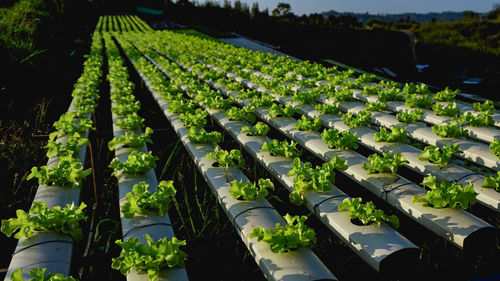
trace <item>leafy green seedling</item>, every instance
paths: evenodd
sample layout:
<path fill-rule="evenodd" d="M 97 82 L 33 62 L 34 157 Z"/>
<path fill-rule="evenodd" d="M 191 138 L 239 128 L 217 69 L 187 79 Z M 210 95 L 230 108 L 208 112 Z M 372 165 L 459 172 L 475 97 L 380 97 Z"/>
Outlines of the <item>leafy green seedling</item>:
<path fill-rule="evenodd" d="M 190 142 L 197 143 L 218 143 L 221 141 L 222 137 L 221 133 L 216 131 L 208 132 L 204 129 L 203 128 L 199 129 L 195 128 L 196 127 L 191 127 L 188 132 L 188 138 Z"/>
<path fill-rule="evenodd" d="M 400 89 L 396 88 L 385 88 L 378 92 L 378 100 L 381 101 L 403 101 L 404 99 L 404 95 Z"/>
<path fill-rule="evenodd" d="M 308 117 L 304 115 L 302 115 L 302 117 L 298 120 L 297 121 L 295 125 L 295 129 L 303 131 L 317 131 L 322 127 L 322 123 L 321 119 L 317 117 L 313 119 Z"/>
<path fill-rule="evenodd" d="M 395 175 L 398 169 L 398 167 L 404 165 L 405 163 L 409 163 L 403 155 L 399 153 L 392 155 L 388 153 L 383 153 L 383 158 L 376 154 L 371 154 L 368 158 L 368 163 L 364 163 L 362 168 L 368 171 L 368 174 L 381 173 L 391 173 Z"/>
<path fill-rule="evenodd" d="M 121 210 L 125 217 L 131 219 L 136 213 L 143 215 L 157 214 L 160 216 L 164 216 L 167 212 L 171 202 L 171 197 L 175 195 L 176 191 L 173 185 L 173 181 L 169 180 L 170 181 L 161 181 L 157 187 L 155 192 L 151 192 L 148 190 L 149 184 L 143 181 L 138 183 L 133 186 L 132 191 L 126 194 L 126 202 L 122 205 Z"/>
<path fill-rule="evenodd" d="M 462 152 L 457 144 L 454 145 L 446 146 L 439 148 L 435 146 L 428 146 L 424 148 L 423 152 L 419 154 L 418 159 L 422 161 L 429 161 L 443 167 L 448 165 L 451 160 L 453 154 L 458 153 L 462 153 Z"/>
<path fill-rule="evenodd" d="M 116 176 L 118 171 L 121 171 L 125 173 L 130 174 L 137 175 L 145 173 L 147 171 L 156 167 L 155 161 L 156 161 L 160 158 L 153 156 L 151 152 L 142 152 L 134 150 L 129 155 L 127 161 L 121 162 L 116 158 L 113 159 L 109 165 L 109 167 L 114 169 L 114 175 Z"/>
<path fill-rule="evenodd" d="M 340 111 L 341 112 L 339 107 L 336 105 L 328 104 L 324 104 L 323 103 L 315 105 L 315 108 L 319 113 L 324 114 L 330 114 L 339 115 Z"/>
<path fill-rule="evenodd" d="M 235 121 L 246 121 L 250 123 L 254 123 L 256 119 L 255 115 L 254 114 L 254 109 L 250 107 L 245 107 L 239 108 L 235 107 L 231 107 L 230 109 L 225 112 L 225 116 L 229 118 L 230 120 Z"/>
<path fill-rule="evenodd" d="M 245 162 L 242 154 L 240 150 L 234 149 L 230 151 L 223 150 L 219 150 L 219 146 L 216 146 L 215 151 L 207 153 L 206 158 L 209 159 L 214 159 L 219 166 L 224 168 L 226 180 L 230 181 L 229 180 L 228 168 L 233 167 L 240 168 L 244 166 Z"/>
<path fill-rule="evenodd" d="M 404 130 L 403 127 L 397 126 L 393 126 L 390 128 L 392 132 L 388 133 L 386 128 L 385 127 L 381 127 L 379 131 L 374 136 L 375 143 L 376 142 L 385 142 L 394 143 L 392 142 L 406 143 L 407 140 L 405 128 Z"/>
<path fill-rule="evenodd" d="M 459 122 L 462 122 L 461 123 L 465 122 L 469 123 L 469 126 L 474 127 L 486 127 L 491 126 L 495 123 L 491 115 L 486 112 L 481 113 L 477 115 L 473 115 L 471 112 L 467 112 L 467 113 L 459 117 Z"/>
<path fill-rule="evenodd" d="M 244 126 L 241 131 L 242 132 L 249 132 L 247 133 L 251 136 L 266 136 L 270 129 L 268 125 L 262 122 L 257 122 L 252 128 L 249 126 Z"/>
<path fill-rule="evenodd" d="M 133 112 L 133 113 L 127 115 L 126 117 L 122 118 L 116 120 L 116 124 L 120 129 L 125 130 L 131 130 L 138 131 L 143 129 L 144 127 L 144 118 L 140 117 L 137 113 Z"/>
<path fill-rule="evenodd" d="M 438 135 L 439 136 L 447 138 L 455 138 L 468 135 L 468 131 L 461 127 L 459 123 L 456 119 L 452 119 L 449 123 L 441 124 L 437 124 L 432 127 L 432 131 Z"/>
<path fill-rule="evenodd" d="M 414 94 L 425 95 L 430 94 L 430 91 L 427 85 L 423 83 L 419 84 L 410 83 L 406 83 L 402 91 L 408 94 Z"/>
<path fill-rule="evenodd" d="M 500 192 L 500 171 L 497 172 L 497 177 L 495 178 L 491 175 L 485 176 L 484 181 L 482 185 L 482 187 L 490 188 L 494 188 L 497 192 Z"/>
<path fill-rule="evenodd" d="M 366 110 L 369 111 L 383 111 L 387 109 L 387 103 L 385 102 L 379 101 L 375 101 L 377 102 L 370 102 L 366 104 Z"/>
<path fill-rule="evenodd" d="M 270 109 L 269 111 L 269 115 L 273 118 L 282 117 L 292 117 L 296 112 L 297 114 L 298 110 L 294 109 L 291 104 L 287 104 L 284 106 L 281 104 L 273 104 Z"/>
<path fill-rule="evenodd" d="M 235 103 L 234 97 L 224 98 L 221 96 L 216 96 L 214 97 L 208 97 L 202 102 L 207 108 L 212 109 L 228 109 L 231 105 Z"/>
<path fill-rule="evenodd" d="M 341 88 L 327 94 L 328 99 L 329 98 L 332 98 L 337 102 L 351 101 L 354 100 L 352 90 L 348 88 Z"/>
<path fill-rule="evenodd" d="M 460 113 L 460 111 L 455 102 L 445 105 L 440 103 L 435 103 L 432 107 L 433 111 L 439 116 L 444 116 L 457 117 Z"/>
<path fill-rule="evenodd" d="M 348 126 L 348 127 L 352 129 L 355 128 L 368 125 L 369 122 L 371 118 L 371 114 L 369 111 L 363 110 L 364 111 L 360 111 L 356 116 L 352 113 L 347 113 L 343 114 L 342 119 L 344 120 L 344 124 Z"/>
<path fill-rule="evenodd" d="M 273 105 L 275 100 L 274 96 L 271 95 L 266 93 L 262 93 L 261 96 L 257 97 L 254 97 L 249 100 L 249 107 L 254 108 L 266 106 L 271 106 Z"/>
<path fill-rule="evenodd" d="M 83 180 L 93 172 L 89 169 L 83 170 L 83 167 L 79 159 L 77 159 L 70 157 L 62 157 L 64 158 L 59 158 L 59 162 L 49 168 L 48 166 L 43 166 L 38 169 L 37 167 L 33 167 L 30 173 L 27 178 L 29 180 L 33 178 L 37 178 L 40 185 L 44 184 L 51 186 L 65 186 L 69 184 L 74 188 L 80 188 Z"/>
<path fill-rule="evenodd" d="M 188 113 L 190 112 L 182 113 L 179 116 L 182 123 L 188 128 L 194 127 L 198 128 L 202 128 L 207 122 L 206 118 L 208 114 L 207 112 L 199 108 L 197 109 L 196 109 L 194 113 Z"/>
<path fill-rule="evenodd" d="M 160 271 L 164 268 L 184 267 L 184 262 L 187 256 L 187 254 L 180 249 L 180 246 L 185 246 L 186 242 L 183 240 L 179 240 L 175 237 L 169 238 L 162 238 L 155 242 L 151 238 L 148 234 L 144 234 L 146 241 L 146 245 L 140 244 L 137 238 L 131 238 L 125 242 L 120 240 L 116 240 L 116 244 L 122 248 L 122 250 L 119 257 L 112 259 L 112 268 L 120 271 L 124 275 L 126 275 L 133 269 L 139 272 L 146 272 L 150 281 L 158 281 Z"/>
<path fill-rule="evenodd" d="M 173 100 L 168 103 L 168 111 L 174 113 L 179 113 L 177 114 L 184 113 L 194 113 L 195 109 L 195 103 L 191 100 L 186 99 L 182 98 L 183 99 L 177 99 Z"/>
<path fill-rule="evenodd" d="M 329 148 L 344 149 L 344 150 L 357 149 L 358 147 L 356 135 L 356 131 L 354 134 L 348 131 L 344 131 L 341 133 L 336 129 L 324 129 L 321 136 L 325 143 L 329 145 Z"/>
<path fill-rule="evenodd" d="M 136 133 L 132 131 L 127 131 L 123 134 L 118 137 L 119 138 L 114 137 L 109 143 L 108 141 L 108 148 L 110 151 L 114 150 L 116 146 L 120 143 L 129 147 L 137 147 L 142 145 L 146 143 L 152 143 L 150 136 L 153 132 L 152 128 L 147 127 L 144 133 L 140 134 Z"/>
<path fill-rule="evenodd" d="M 82 230 L 79 227 L 79 222 L 87 219 L 83 211 L 83 209 L 87 206 L 82 202 L 78 207 L 73 204 L 67 204 L 65 208 L 58 206 L 49 209 L 44 202 L 34 201 L 28 213 L 21 209 L 16 210 L 17 218 L 11 218 L 7 220 L 2 220 L 1 232 L 9 237 L 15 232 L 19 230 L 13 237 L 17 239 L 34 237 L 38 231 L 52 231 L 69 235 L 76 241 L 80 241 L 83 236 Z"/>
<path fill-rule="evenodd" d="M 381 91 L 381 87 L 378 85 L 373 85 L 371 86 L 363 86 L 362 93 L 362 95 L 379 95 L 377 94 Z"/>
<path fill-rule="evenodd" d="M 399 121 L 406 123 L 413 123 L 421 119 L 423 115 L 423 111 L 421 109 L 417 109 L 410 112 L 409 110 L 404 110 L 406 111 L 397 114 L 396 117 Z"/>
<path fill-rule="evenodd" d="M 450 102 L 454 100 L 456 95 L 460 90 L 458 89 L 454 91 L 453 91 L 447 87 L 445 89 L 441 91 L 436 93 L 433 98 L 435 99 L 433 100 L 444 102 Z"/>
<path fill-rule="evenodd" d="M 111 110 L 113 114 L 114 113 L 118 115 L 122 115 L 124 116 L 130 114 L 135 113 L 140 109 L 141 105 L 139 101 L 135 101 L 135 102 L 128 103 L 118 104 L 114 107 L 113 106 Z"/>
<path fill-rule="evenodd" d="M 266 197 L 269 195 L 269 191 L 266 189 L 270 189 L 274 190 L 274 184 L 268 179 L 262 179 L 262 178 L 258 180 L 257 185 L 250 182 L 245 182 L 233 180 L 231 183 L 231 187 L 229 190 L 229 192 L 234 199 L 251 200 L 256 200 L 258 196 Z"/>
<path fill-rule="evenodd" d="M 416 108 L 431 109 L 433 104 L 433 101 L 430 95 L 430 94 L 421 95 L 413 94 L 407 94 L 405 98 L 405 105 L 408 107 L 412 108 Z"/>
<path fill-rule="evenodd" d="M 45 268 L 31 268 L 29 272 L 29 276 L 34 277 L 27 280 L 26 281 L 76 281 L 78 280 L 70 276 L 67 276 L 67 277 L 62 274 L 45 273 L 47 269 Z M 25 281 L 23 276 L 22 273 L 23 268 L 19 268 L 12 273 L 10 279 L 12 281 Z"/>
<path fill-rule="evenodd" d="M 352 200 L 348 198 L 344 199 L 342 203 L 338 207 L 338 211 L 349 211 L 349 219 L 359 219 L 363 225 L 368 225 L 372 223 L 376 223 L 379 227 L 383 221 L 389 224 L 396 230 L 399 226 L 399 218 L 394 215 L 389 216 L 384 213 L 383 210 L 377 209 L 375 205 L 371 201 L 364 204 L 363 205 L 361 196 L 356 198 L 352 198 Z"/>
<path fill-rule="evenodd" d="M 47 149 L 46 157 L 50 157 L 55 154 L 58 158 L 71 157 L 75 158 L 79 156 L 80 148 L 84 145 L 89 145 L 89 140 L 86 138 L 81 138 L 79 133 L 74 133 L 73 135 L 69 135 L 65 144 L 55 141 L 55 136 L 53 136 L 49 140 L 48 144 L 44 147 Z"/>
<path fill-rule="evenodd" d="M 72 135 L 75 133 L 84 134 L 88 129 L 92 129 L 92 121 L 88 119 L 84 118 L 77 118 L 75 112 L 69 112 L 61 115 L 58 121 L 54 122 L 54 127 L 57 131 L 54 132 L 49 135 L 49 139 L 55 139 L 56 135 L 63 134 Z"/>
<path fill-rule="evenodd" d="M 360 84 L 374 82 L 376 80 L 376 76 L 373 74 L 362 74 L 355 80 L 360 83 L 362 83 Z"/>
<path fill-rule="evenodd" d="M 490 143 L 490 144 L 489 148 L 491 152 L 499 158 L 500 158 L 500 140 L 496 139 L 494 139 L 494 141 Z"/>
<path fill-rule="evenodd" d="M 316 238 L 314 230 L 304 225 L 307 218 L 306 216 L 291 216 L 287 213 L 284 217 L 286 224 L 284 227 L 278 223 L 275 225 L 275 229 L 265 229 L 261 227 L 255 227 L 249 237 L 251 239 L 256 237 L 258 242 L 263 241 L 269 245 L 272 252 L 275 253 L 282 253 L 291 251 L 300 247 L 312 247 L 316 242 Z"/>
<path fill-rule="evenodd" d="M 292 101 L 297 102 L 300 104 L 310 104 L 317 100 L 320 96 L 320 92 L 313 89 L 312 90 L 306 91 L 302 91 L 294 92 Z"/>
<path fill-rule="evenodd" d="M 454 182 L 444 181 L 438 184 L 436 177 L 432 176 L 426 176 L 423 181 L 422 184 L 430 189 L 425 196 L 419 198 L 418 196 L 413 196 L 412 202 L 424 202 L 435 208 L 443 208 L 447 207 L 467 209 L 471 205 L 477 202 L 476 195 L 479 194 L 474 191 L 474 186 L 470 183 L 464 186 Z"/>
<path fill-rule="evenodd" d="M 489 114 L 493 114 L 495 111 L 494 103 L 490 100 L 487 100 L 482 104 L 478 102 L 473 103 L 472 106 L 476 111 L 485 112 Z"/>
<path fill-rule="evenodd" d="M 296 175 L 294 178 L 294 190 L 290 193 L 289 198 L 291 202 L 297 205 L 302 205 L 304 201 L 304 195 L 307 190 L 314 190 L 318 192 L 328 192 L 333 184 L 335 183 L 335 174 L 334 169 L 346 170 L 348 168 L 346 160 L 341 159 L 337 155 L 329 162 L 325 163 L 321 166 L 317 166 L 313 168 L 311 163 L 307 162 L 302 165 L 299 158 L 295 158 L 292 165 L 292 170 L 288 171 L 288 175 Z"/>
<path fill-rule="evenodd" d="M 282 156 L 288 158 L 294 158 L 299 156 L 299 152 L 296 147 L 297 143 L 293 142 L 292 140 L 289 144 L 286 140 L 281 142 L 276 139 L 274 139 L 270 142 L 264 142 L 260 150 L 261 151 L 268 151 L 271 155 L 276 156 Z"/>

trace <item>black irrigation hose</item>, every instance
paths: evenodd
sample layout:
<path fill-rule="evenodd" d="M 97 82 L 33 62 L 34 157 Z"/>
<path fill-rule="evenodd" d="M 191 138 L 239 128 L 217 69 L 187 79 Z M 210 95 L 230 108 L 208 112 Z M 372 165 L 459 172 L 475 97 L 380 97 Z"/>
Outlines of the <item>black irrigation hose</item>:
<path fill-rule="evenodd" d="M 319 214 L 318 208 L 319 206 L 320 205 L 327 201 L 335 198 L 344 197 L 349 197 L 348 195 L 344 194 L 339 194 L 341 195 L 336 195 L 328 197 L 322 200 L 314 205 L 313 208 L 314 211 Z"/>
<path fill-rule="evenodd" d="M 14 252 L 12 255 L 13 256 L 23 251 L 32 247 L 44 244 L 53 243 L 64 243 L 73 244 L 73 240 L 71 241 L 59 239 L 55 239 L 57 240 L 52 240 L 40 242 L 33 244 L 19 250 Z"/>

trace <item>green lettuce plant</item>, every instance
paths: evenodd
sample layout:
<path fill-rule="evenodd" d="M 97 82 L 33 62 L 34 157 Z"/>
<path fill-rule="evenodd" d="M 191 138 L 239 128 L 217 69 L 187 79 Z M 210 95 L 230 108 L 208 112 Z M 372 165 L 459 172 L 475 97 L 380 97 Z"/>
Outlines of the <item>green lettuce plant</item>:
<path fill-rule="evenodd" d="M 288 158 L 292 158 L 297 157 L 299 156 L 299 152 L 296 147 L 297 143 L 293 142 L 292 140 L 289 144 L 286 140 L 280 142 L 279 140 L 275 139 L 274 139 L 270 142 L 264 142 L 260 150 L 261 151 L 268 151 L 271 155 L 276 156 L 282 156 Z"/>
<path fill-rule="evenodd" d="M 153 156 L 151 152 L 142 152 L 134 150 L 129 155 L 127 161 L 121 162 L 116 158 L 113 159 L 109 165 L 110 168 L 114 169 L 114 174 L 116 177 L 118 170 L 128 174 L 137 175 L 145 173 L 147 171 L 156 167 L 155 161 L 156 161 L 160 158 Z"/>
<path fill-rule="evenodd" d="M 44 202 L 34 201 L 28 213 L 21 209 L 16 210 L 17 218 L 11 218 L 7 220 L 2 220 L 1 232 L 10 237 L 14 232 L 18 231 L 13 237 L 17 239 L 26 238 L 30 238 L 34 236 L 39 232 L 46 231 L 52 231 L 69 235 L 76 241 L 80 241 L 83 236 L 82 230 L 79 227 L 79 222 L 88 218 L 83 212 L 83 209 L 87 206 L 82 202 L 78 207 L 73 204 L 67 204 L 65 208 L 61 208 L 61 206 L 56 206 L 52 208 L 48 208 Z"/>
<path fill-rule="evenodd" d="M 338 207 L 338 211 L 349 211 L 349 219 L 359 219 L 363 225 L 368 225 L 372 223 L 376 223 L 379 227 L 383 221 L 389 224 L 396 230 L 399 226 L 399 218 L 394 215 L 386 215 L 383 210 L 377 209 L 375 205 L 371 201 L 364 204 L 362 202 L 362 197 L 352 198 L 353 199 L 346 198 Z"/>
<path fill-rule="evenodd" d="M 395 175 L 398 169 L 398 167 L 404 165 L 405 163 L 409 163 L 403 155 L 399 153 L 392 155 L 388 153 L 383 153 L 382 157 L 376 154 L 371 154 L 368 158 L 368 163 L 364 163 L 362 168 L 368 171 L 368 174 L 381 173 L 391 173 Z"/>
<path fill-rule="evenodd" d="M 180 249 L 181 246 L 185 246 L 186 242 L 183 240 L 179 240 L 175 237 L 169 238 L 162 238 L 155 242 L 151 238 L 148 234 L 143 234 L 146 240 L 146 244 L 140 244 L 138 239 L 134 237 L 126 241 L 117 240 L 116 244 L 122 248 L 122 250 L 119 257 L 112 259 L 112 268 L 118 270 L 124 275 L 128 275 L 132 268 L 138 272 L 143 272 L 147 273 L 149 281 L 154 281 L 158 280 L 160 271 L 164 268 L 184 267 L 184 262 L 187 256 L 187 254 Z"/>
<path fill-rule="evenodd" d="M 423 179 L 422 185 L 426 186 L 430 189 L 424 197 L 413 196 L 412 202 L 423 202 L 435 208 L 444 208 L 446 207 L 467 209 L 471 205 L 477 202 L 476 196 L 479 194 L 474 191 L 473 185 L 469 183 L 465 187 L 455 182 L 445 181 L 438 183 L 436 177 L 432 176 L 428 176 Z"/>
<path fill-rule="evenodd" d="M 316 242 L 316 238 L 314 230 L 304 225 L 307 218 L 306 216 L 291 216 L 287 213 L 284 218 L 287 224 L 283 226 L 278 223 L 276 224 L 274 229 L 266 229 L 259 227 L 254 228 L 249 236 L 250 239 L 257 238 L 257 242 L 263 241 L 269 245 L 272 252 L 275 253 L 282 253 L 291 251 L 301 247 L 312 247 Z"/>
<path fill-rule="evenodd" d="M 329 148 L 341 149 L 348 150 L 353 149 L 357 149 L 358 147 L 356 135 L 356 131 L 354 134 L 348 131 L 344 131 L 341 133 L 336 129 L 324 129 L 321 136 L 325 143 L 329 145 Z"/>
<path fill-rule="evenodd" d="M 167 212 L 171 202 L 171 197 L 175 195 L 176 191 L 173 185 L 173 181 L 169 180 L 170 181 L 161 181 L 156 188 L 156 192 L 151 192 L 148 190 L 149 184 L 143 181 L 138 183 L 133 186 L 132 191 L 126 194 L 126 202 L 121 206 L 121 211 L 127 219 L 133 218 L 136 213 L 142 215 L 158 214 L 160 216 L 164 216 Z"/>
<path fill-rule="evenodd" d="M 31 268 L 29 272 L 29 276 L 34 277 L 27 280 L 26 281 L 76 281 L 78 280 L 70 276 L 67 276 L 67 277 L 62 274 L 58 274 L 48 273 L 46 275 L 46 268 Z M 22 273 L 23 269 L 24 268 L 19 268 L 12 273 L 10 277 L 10 281 L 25 281 Z"/>

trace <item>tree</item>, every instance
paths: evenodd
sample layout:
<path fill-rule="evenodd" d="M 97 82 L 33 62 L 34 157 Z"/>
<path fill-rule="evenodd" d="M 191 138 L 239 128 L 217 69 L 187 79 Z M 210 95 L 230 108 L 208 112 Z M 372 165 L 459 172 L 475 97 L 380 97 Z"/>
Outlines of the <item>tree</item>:
<path fill-rule="evenodd" d="M 286 3 L 279 2 L 277 5 L 277 6 L 272 12 L 272 16 L 277 17 L 287 16 L 291 14 L 291 8 L 290 4 Z"/>
<path fill-rule="evenodd" d="M 234 9 L 236 11 L 241 11 L 242 9 L 242 3 L 238 0 L 234 2 L 233 10 Z"/>
<path fill-rule="evenodd" d="M 258 16 L 260 12 L 259 9 L 259 7 L 258 2 L 254 2 L 252 5 L 250 13 L 250 18 L 252 19 Z"/>
<path fill-rule="evenodd" d="M 493 10 L 489 12 L 486 16 L 486 18 L 490 20 L 494 20 L 498 18 L 500 18 L 500 3 L 497 3 L 493 5 Z"/>
<path fill-rule="evenodd" d="M 477 19 L 479 18 L 479 15 L 476 13 L 472 11 L 463 11 L 463 16 L 464 18 Z"/>

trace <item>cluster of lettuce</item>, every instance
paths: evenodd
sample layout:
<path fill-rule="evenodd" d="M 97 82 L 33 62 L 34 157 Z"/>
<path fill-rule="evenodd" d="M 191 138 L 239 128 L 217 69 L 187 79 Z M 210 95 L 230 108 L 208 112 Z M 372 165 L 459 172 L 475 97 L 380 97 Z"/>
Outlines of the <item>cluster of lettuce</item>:
<path fill-rule="evenodd" d="M 279 59 L 271 55 L 251 52 L 252 59 L 262 60 L 272 66 L 268 69 L 236 58 L 246 54 L 244 50 L 236 56 L 226 56 L 222 59 L 211 57 L 210 48 L 204 47 L 203 52 L 203 61 L 207 63 L 215 63 L 219 62 L 218 67 L 243 79 L 249 79 L 252 83 L 264 85 L 274 93 L 284 96 L 293 96 L 293 101 L 303 104 L 312 103 L 320 97 L 321 93 L 326 93 L 327 98 L 333 98 L 336 102 L 353 100 L 352 88 L 362 89 L 364 95 L 378 94 L 378 102 L 368 104 L 366 109 L 356 114 L 347 113 L 342 116 L 346 125 L 352 128 L 368 125 L 371 117 L 370 111 L 380 111 L 386 109 L 388 101 L 404 101 L 406 93 L 407 106 L 429 108 L 429 99 L 425 95 L 430 93 L 426 85 L 407 84 L 402 90 L 397 83 L 381 81 L 379 85 L 363 86 L 364 83 L 373 82 L 374 77 L 370 75 L 362 75 L 354 81 L 345 81 L 353 74 L 348 71 L 342 72 L 330 69 L 322 71 L 320 67 L 306 63 L 301 65 L 277 63 Z M 239 90 L 233 81 L 223 77 L 221 71 L 208 70 L 188 57 L 187 52 L 181 53 L 170 48 L 166 50 L 169 56 L 179 59 L 184 64 L 201 71 L 202 77 L 220 84 L 224 85 L 234 91 Z M 389 172 L 395 174 L 397 168 L 408 161 L 398 154 L 393 156 L 387 155 L 383 157 L 376 155 L 371 156 L 364 167 L 370 173 L 380 173 Z M 331 148 L 357 148 L 355 134 L 345 131 L 343 136 L 334 130 L 325 130 L 322 136 Z M 296 156 L 295 143 L 273 141 L 264 144 L 263 150 L 267 150 L 273 155 L 292 157 Z M 401 127 L 392 127 L 390 132 L 384 128 L 375 135 L 375 141 L 392 142 L 406 142 L 406 131 Z M 272 118 L 279 117 L 292 116 L 296 113 L 292 106 L 288 104 L 284 106 L 272 103 L 269 113 Z M 321 126 L 320 120 L 308 118 L 303 115 L 296 124 L 296 129 L 313 131 L 318 130 Z M 244 109 L 231 108 L 229 116 L 232 120 L 243 120 L 252 122 L 249 109 Z M 422 118 L 422 111 L 417 109 L 398 114 L 397 119 L 406 122 L 414 122 Z M 435 100 L 444 102 L 451 101 L 458 92 L 446 89 L 433 95 Z M 338 114 L 338 107 L 334 104 L 321 104 L 315 106 L 319 112 Z M 445 165 L 449 162 L 451 154 L 459 152 L 445 149 L 443 156 L 434 157 L 435 163 Z M 246 99 L 263 98 L 267 101 L 267 96 L 251 91 L 246 91 L 238 96 Z M 275 76 L 272 81 L 261 75 L 251 74 L 248 69 L 268 73 Z M 308 88 L 318 86 L 311 90 L 300 90 L 291 85 L 287 87 L 285 82 L 296 82 L 299 86 Z M 444 111 L 453 111 L 454 105 L 444 107 Z M 318 85 L 319 80 L 323 81 L 332 82 L 325 85 Z M 340 88 L 331 87 L 334 83 L 341 84 Z M 436 112 L 440 110 L 440 105 L 434 107 Z M 217 53 L 225 54 L 223 49 Z M 240 66 L 245 63 L 246 70 Z M 297 69 L 290 66 L 295 65 Z"/>
<path fill-rule="evenodd" d="M 128 70 L 122 57 L 110 34 L 104 34 L 109 70 L 108 78 L 111 87 L 112 113 L 117 115 L 115 123 L 121 133 L 118 137 L 114 137 L 108 144 L 108 149 L 113 150 L 128 148 L 132 148 L 126 160 L 122 162 L 117 158 L 112 159 L 109 167 L 114 169 L 114 175 L 118 177 L 129 175 L 141 176 L 155 168 L 158 157 L 152 155 L 151 151 L 147 152 L 139 151 L 148 143 L 153 143 L 150 136 L 154 131 L 148 127 L 144 128 L 144 119 L 137 114 L 141 107 L 140 102 L 136 100 L 133 94 L 134 85 L 129 79 Z M 119 257 L 113 259 L 112 268 L 118 270 L 126 276 L 132 269 L 147 272 L 149 280 L 157 280 L 160 276 L 160 270 L 166 268 L 183 267 L 187 255 L 179 248 L 187 243 L 174 237 L 170 238 L 164 238 L 154 241 L 149 235 L 145 234 L 146 244 L 140 244 L 138 238 L 131 238 L 127 241 L 117 240 L 116 243 L 123 249 Z M 149 191 L 150 186 L 147 182 L 141 181 L 134 185 L 131 192 L 127 193 L 121 211 L 126 219 L 131 219 L 137 216 L 165 216 L 171 203 L 172 198 L 176 193 L 173 181 L 160 181 L 153 192 Z"/>
<path fill-rule="evenodd" d="M 101 83 L 103 59 L 101 54 L 103 49 L 101 34 L 95 33 L 90 53 L 83 65 L 83 72 L 75 84 L 72 94 L 73 100 L 70 109 L 59 118 L 53 125 L 55 131 L 50 134 L 48 143 L 45 147 L 47 151 L 46 155 L 49 159 L 50 165 L 38 167 L 33 167 L 27 179 L 37 178 L 39 185 L 68 188 L 80 188 L 84 179 L 91 173 L 91 169 L 83 169 L 81 156 L 84 152 L 84 147 L 89 144 L 89 140 L 85 136 L 92 128 L 93 123 L 90 119 L 90 115 L 94 113 L 99 97 L 98 87 Z M 79 224 L 87 218 L 83 210 L 86 206 L 83 202 L 77 207 L 74 202 L 63 207 L 59 206 L 48 208 L 45 202 L 34 201 L 28 213 L 20 209 L 16 211 L 17 217 L 2 221 L 1 231 L 8 236 L 14 235 L 15 239 L 30 238 L 41 232 L 50 231 L 65 234 L 77 241 L 82 239 L 83 234 Z M 76 280 L 71 277 L 65 277 L 60 274 L 45 274 L 46 269 L 33 268 L 29 273 L 33 280 Z M 24 280 L 21 268 L 13 272 L 11 279 L 19 281 Z"/>
<path fill-rule="evenodd" d="M 458 91 L 447 89 L 432 95 L 426 84 L 407 84 L 403 89 L 398 83 L 382 81 L 376 85 L 365 85 L 375 80 L 374 75 L 362 75 L 355 79 L 347 79 L 353 76 L 353 70 L 341 71 L 306 62 L 288 63 L 287 58 L 238 49 L 238 55 L 232 55 L 231 47 L 223 45 L 211 46 L 212 42 L 206 42 L 202 52 L 189 55 L 195 46 L 190 41 L 194 38 L 165 33 L 171 47 L 161 50 L 191 72 L 179 72 L 179 67 L 159 56 L 154 58 L 172 77 L 177 83 L 162 86 L 174 90 L 166 94 L 159 85 L 158 90 L 169 105 L 169 111 L 180 114 L 180 119 L 189 130 L 191 142 L 218 142 L 221 138 L 205 138 L 203 127 L 206 123 L 207 113 L 199 108 L 195 110 L 197 102 L 210 109 L 223 109 L 229 120 L 255 123 L 255 107 L 268 106 L 270 117 L 292 117 L 297 113 L 292 104 L 275 104 L 273 95 L 254 90 L 244 90 L 238 80 L 226 77 L 229 72 L 235 77 L 249 80 L 256 85 L 263 85 L 274 94 L 292 97 L 292 101 L 301 104 L 311 104 L 322 97 L 331 98 L 336 103 L 315 105 L 315 109 L 322 114 L 341 114 L 337 102 L 354 100 L 353 89 L 360 89 L 363 95 L 378 95 L 378 102 L 366 103 L 366 109 L 355 114 L 347 113 L 341 117 L 349 128 L 367 126 L 372 118 L 372 112 L 386 110 L 390 101 L 403 101 L 411 109 L 397 114 L 396 119 L 409 124 L 420 120 L 423 115 L 422 109 L 432 109 L 437 115 L 456 117 L 461 113 L 453 101 Z M 334 182 L 333 169 L 347 169 L 340 158 L 313 169 L 310 163 L 301 164 L 299 158 L 300 152 L 294 142 L 272 140 L 265 143 L 261 149 L 275 156 L 296 158 L 290 175 L 295 175 L 294 190 L 290 195 L 290 201 L 302 205 L 305 190 L 327 191 Z M 464 186 L 444 181 L 438 184 L 434 177 L 427 177 L 422 184 L 430 189 L 425 197 L 414 197 L 414 202 L 424 202 L 435 208 L 449 207 L 466 209 L 477 201 L 472 184 Z M 305 218 L 287 216 L 287 226 L 277 225 L 274 230 L 255 229 L 251 236 L 269 243 L 274 252 L 285 252 L 300 246 L 310 246 L 314 241 L 310 231 L 303 229 Z M 461 127 L 465 122 L 472 126 L 491 126 L 494 106 L 488 101 L 483 104 L 473 104 L 474 110 L 483 112 L 478 114 L 468 113 L 444 125 L 435 125 L 432 130 L 442 137 L 457 137 L 469 134 Z M 370 202 L 362 204 L 361 198 L 345 199 L 338 209 L 349 211 L 351 218 L 359 218 L 363 224 L 387 222 L 397 229 L 399 224 L 397 217 L 385 215 Z M 254 200 L 260 196 L 268 196 L 274 186 L 268 179 L 259 179 L 256 183 L 231 181 L 230 195 L 239 200 Z M 371 155 L 363 167 L 369 173 L 387 173 L 396 174 L 398 167 L 409 162 L 400 154 Z M 348 131 L 324 130 L 321 136 L 331 148 L 344 149 L 357 149 L 357 135 Z M 460 153 L 458 146 L 440 148 L 427 147 L 418 158 L 446 167 L 454 153 Z M 240 150 L 226 151 L 217 149 L 206 157 L 214 159 L 222 167 L 241 167 L 243 162 Z M 389 131 L 383 127 L 375 136 L 375 142 L 406 142 L 406 132 L 402 127 L 394 126 Z M 294 128 L 304 131 L 319 131 L 322 126 L 320 119 L 301 116 Z M 259 122 L 252 126 L 245 126 L 243 130 L 250 135 L 265 136 L 270 129 L 266 124 Z M 237 92 L 236 98 L 225 98 L 205 84 L 199 82 L 199 78 L 217 86 L 223 86 L 226 92 Z M 183 97 L 183 85 L 196 94 L 190 99 Z M 236 99 L 245 101 L 249 104 L 241 108 L 232 105 Z M 309 234 L 303 237 L 282 235 L 294 233 L 293 229 Z M 485 184 L 499 187 L 496 179 L 487 177 Z M 257 75 L 248 70 L 258 71 L 276 77 L 272 80 L 263 75 Z M 500 151 L 500 144 L 496 139 L 489 148 Z M 217 66 L 220 70 L 211 69 L 200 61 Z M 299 86 L 290 85 L 292 81 Z M 500 157 L 500 152 L 495 153 Z"/>

